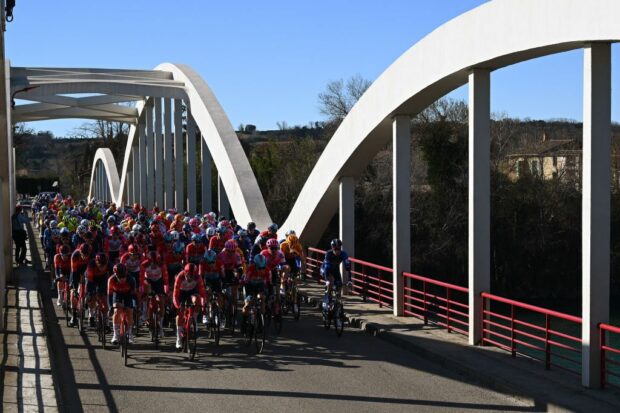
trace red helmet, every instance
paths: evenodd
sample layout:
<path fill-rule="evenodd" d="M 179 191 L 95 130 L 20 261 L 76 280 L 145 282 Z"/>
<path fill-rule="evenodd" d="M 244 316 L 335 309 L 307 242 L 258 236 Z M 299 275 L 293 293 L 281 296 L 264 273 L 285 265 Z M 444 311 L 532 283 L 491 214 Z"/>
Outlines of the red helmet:
<path fill-rule="evenodd" d="M 186 275 L 195 275 L 197 270 L 197 268 L 195 264 L 191 263 L 187 263 L 184 268 L 184 271 Z"/>
<path fill-rule="evenodd" d="M 230 251 L 235 251 L 237 246 L 235 241 L 233 240 L 229 240 L 225 242 L 225 247 L 224 245 L 225 250 Z"/>
<path fill-rule="evenodd" d="M 119 234 L 119 228 L 116 226 L 112 226 L 110 229 L 110 234 L 112 235 Z"/>
<path fill-rule="evenodd" d="M 135 253 L 136 253 L 136 249 L 134 245 L 132 244 L 130 245 L 129 245 L 127 249 L 128 253 L 132 254 Z"/>
<path fill-rule="evenodd" d="M 267 244 L 267 248 L 278 248 L 279 246 L 279 244 L 277 240 L 273 238 L 272 238 L 268 240 L 266 246 Z"/>
<path fill-rule="evenodd" d="M 107 256 L 103 253 L 97 253 L 95 258 L 95 262 L 99 265 L 103 265 L 107 264 Z"/>

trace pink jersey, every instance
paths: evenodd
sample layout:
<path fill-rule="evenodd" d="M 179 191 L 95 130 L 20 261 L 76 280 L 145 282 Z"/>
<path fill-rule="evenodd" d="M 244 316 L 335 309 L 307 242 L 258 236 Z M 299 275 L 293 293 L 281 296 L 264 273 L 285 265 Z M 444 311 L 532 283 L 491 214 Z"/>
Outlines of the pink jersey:
<path fill-rule="evenodd" d="M 225 250 L 218 254 L 218 259 L 221 263 L 225 271 L 226 270 L 234 270 L 242 265 L 242 260 L 240 255 L 236 251 L 231 253 Z"/>
<path fill-rule="evenodd" d="M 277 250 L 273 256 L 268 249 L 261 251 L 261 255 L 265 256 L 267 263 L 266 268 L 270 271 L 279 265 L 285 263 L 285 259 L 284 255 L 281 250 Z"/>

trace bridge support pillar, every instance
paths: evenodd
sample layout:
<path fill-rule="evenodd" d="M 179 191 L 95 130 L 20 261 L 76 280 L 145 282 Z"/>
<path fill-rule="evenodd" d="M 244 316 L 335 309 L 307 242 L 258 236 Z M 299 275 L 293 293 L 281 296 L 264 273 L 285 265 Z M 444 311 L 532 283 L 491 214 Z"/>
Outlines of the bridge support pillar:
<path fill-rule="evenodd" d="M 125 193 L 126 193 L 125 200 L 124 204 L 129 205 L 127 204 L 131 204 L 134 202 L 133 197 L 133 178 L 134 172 L 128 168 L 127 170 L 126 181 L 126 185 L 127 185 Z M 119 200 L 120 201 L 122 205 L 123 203 L 123 199 Z M 116 206 L 120 207 L 120 204 Z"/>
<path fill-rule="evenodd" d="M 469 345 L 475 345 L 480 343 L 482 336 L 482 322 L 481 293 L 490 291 L 490 270 L 491 266 L 490 255 L 490 157 L 490 71 L 485 69 L 474 69 L 469 76 L 469 184 L 468 209 L 469 213 L 468 226 L 468 270 L 469 292 Z"/>
<path fill-rule="evenodd" d="M 188 106 L 187 115 L 187 148 L 186 152 L 187 160 L 187 199 L 188 211 L 192 214 L 196 214 L 196 208 L 197 198 L 196 194 L 197 190 L 196 179 L 196 125 Z"/>
<path fill-rule="evenodd" d="M 139 164 L 139 154 L 137 146 L 133 146 L 132 151 L 132 200 L 132 204 L 139 202 L 140 179 Z"/>
<path fill-rule="evenodd" d="M 146 147 L 146 126 L 142 117 L 138 124 L 139 155 L 139 180 L 140 184 L 139 197 L 139 204 L 145 206 L 147 202 L 146 194 L 147 196 L 147 179 L 146 172 L 147 168 Z"/>
<path fill-rule="evenodd" d="M 201 143 L 201 196 L 202 212 L 205 213 L 212 211 L 212 179 L 211 156 L 206 143 L 204 136 L 201 135 L 200 139 Z"/>
<path fill-rule="evenodd" d="M 175 182 L 175 208 L 181 213 L 185 210 L 184 201 L 184 174 L 183 170 L 184 160 L 183 139 L 182 122 L 182 99 L 175 99 L 174 104 L 174 124 L 175 128 L 174 135 L 174 160 Z"/>
<path fill-rule="evenodd" d="M 154 102 L 155 124 L 155 143 L 154 147 L 155 153 L 155 200 L 160 210 L 164 210 L 164 194 L 163 171 L 163 161 L 164 151 L 163 145 L 164 143 L 162 125 L 162 98 L 155 98 Z"/>
<path fill-rule="evenodd" d="M 401 273 L 410 271 L 411 254 L 410 241 L 410 209 L 411 187 L 410 182 L 411 166 L 411 120 L 409 116 L 398 115 L 393 118 L 393 307 L 395 316 L 404 316 L 404 278 Z"/>
<path fill-rule="evenodd" d="M 610 277 L 610 196 L 611 138 L 611 45 L 607 43 L 593 43 L 584 48 L 584 94 L 583 133 L 582 238 L 582 385 L 589 387 L 599 387 L 601 383 L 601 368 L 598 323 L 609 323 Z"/>
<path fill-rule="evenodd" d="M 355 257 L 355 179 L 352 177 L 341 177 L 339 184 L 339 236 L 344 246 L 350 257 Z M 341 268 L 341 274 L 345 274 L 344 268 Z"/>
<path fill-rule="evenodd" d="M 228 198 L 221 178 L 218 173 L 218 216 L 224 216 L 228 219 L 231 219 L 230 212 L 230 206 Z"/>
<path fill-rule="evenodd" d="M 164 101 L 164 166 L 163 170 L 164 172 L 164 197 L 165 195 L 164 206 L 167 209 L 172 208 L 174 204 L 173 175 L 173 154 L 172 131 L 172 119 L 171 106 L 172 108 L 171 100 L 166 98 Z"/>
<path fill-rule="evenodd" d="M 150 98 L 147 102 L 144 109 L 146 114 L 146 126 L 147 148 L 147 179 L 146 184 L 147 186 L 146 207 L 149 211 L 153 208 L 155 199 L 154 200 L 155 182 L 155 142 L 153 122 L 153 102 Z"/>

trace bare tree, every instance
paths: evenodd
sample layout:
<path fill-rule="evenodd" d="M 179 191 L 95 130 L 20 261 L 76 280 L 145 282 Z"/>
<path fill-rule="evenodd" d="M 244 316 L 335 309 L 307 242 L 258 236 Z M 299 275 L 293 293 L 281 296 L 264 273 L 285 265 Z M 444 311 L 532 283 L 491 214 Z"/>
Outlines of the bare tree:
<path fill-rule="evenodd" d="M 319 107 L 320 113 L 328 117 L 330 121 L 341 121 L 350 111 L 355 104 L 370 86 L 372 82 L 363 78 L 359 75 L 355 75 L 345 82 L 343 79 L 332 81 L 327 84 L 325 91 L 319 94 Z"/>
<path fill-rule="evenodd" d="M 86 139 L 102 139 L 107 142 L 121 135 L 126 136 L 129 132 L 129 125 L 125 123 L 102 120 L 97 120 L 95 121 L 85 123 L 73 130 L 74 137 Z"/>

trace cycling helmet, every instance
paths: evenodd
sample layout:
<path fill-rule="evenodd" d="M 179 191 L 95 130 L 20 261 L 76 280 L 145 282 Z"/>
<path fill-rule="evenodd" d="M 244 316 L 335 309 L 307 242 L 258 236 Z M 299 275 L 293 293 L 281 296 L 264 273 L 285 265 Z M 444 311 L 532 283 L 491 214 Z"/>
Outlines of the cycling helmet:
<path fill-rule="evenodd" d="M 62 245 L 60 248 L 60 253 L 63 255 L 67 255 L 71 253 L 70 247 L 67 245 Z"/>
<path fill-rule="evenodd" d="M 51 220 L 49 224 L 50 228 L 54 229 L 57 228 L 58 224 L 59 223 L 55 220 Z"/>
<path fill-rule="evenodd" d="M 225 227 L 225 228 L 230 226 L 230 222 L 228 220 L 224 219 L 225 220 L 220 221 L 219 226 Z"/>
<path fill-rule="evenodd" d="M 263 269 L 265 268 L 267 263 L 266 258 L 266 257 L 260 254 L 258 254 L 254 257 L 253 261 L 257 268 L 259 269 Z"/>
<path fill-rule="evenodd" d="M 278 225 L 274 223 L 273 223 L 268 226 L 268 231 L 272 233 L 278 232 L 277 231 L 278 229 Z"/>
<path fill-rule="evenodd" d="M 180 236 L 178 232 L 176 231 L 171 231 L 170 234 L 172 238 L 174 241 L 178 241 Z"/>
<path fill-rule="evenodd" d="M 64 227 L 60 229 L 60 235 L 69 235 L 70 233 L 71 232 L 67 229 L 69 228 Z"/>
<path fill-rule="evenodd" d="M 187 263 L 184 268 L 184 271 L 186 275 L 195 275 L 196 273 L 197 268 L 195 264 L 191 263 Z"/>
<path fill-rule="evenodd" d="M 278 248 L 279 246 L 279 244 L 277 240 L 273 238 L 272 238 L 268 240 L 267 240 L 266 244 L 268 248 Z"/>
<path fill-rule="evenodd" d="M 87 227 L 80 225 L 77 229 L 78 234 L 81 236 L 85 233 L 87 232 Z"/>
<path fill-rule="evenodd" d="M 132 231 L 136 232 L 140 232 L 141 228 L 142 228 L 140 224 L 135 224 L 134 226 L 133 224 Z"/>
<path fill-rule="evenodd" d="M 196 227 L 200 225 L 200 220 L 197 218 L 193 218 L 189 220 L 189 225 L 192 227 Z"/>
<path fill-rule="evenodd" d="M 112 225 L 116 223 L 116 218 L 112 215 L 108 217 L 106 221 Z"/>
<path fill-rule="evenodd" d="M 332 248 L 341 248 L 342 246 L 342 241 L 339 239 L 333 239 L 330 244 Z"/>
<path fill-rule="evenodd" d="M 188 217 L 184 217 L 183 220 L 184 223 L 189 224 L 190 220 L 190 218 Z"/>
<path fill-rule="evenodd" d="M 216 262 L 217 257 L 217 253 L 213 250 L 207 250 L 203 256 L 206 262 L 211 264 Z"/>
<path fill-rule="evenodd" d="M 99 265 L 103 265 L 107 264 L 107 256 L 103 253 L 97 253 L 95 257 L 95 262 Z"/>
<path fill-rule="evenodd" d="M 114 266 L 113 271 L 118 277 L 123 278 L 126 276 L 127 272 L 125 265 L 121 263 L 119 263 Z"/>
<path fill-rule="evenodd" d="M 217 232 L 223 235 L 224 234 L 228 231 L 227 230 L 225 227 L 221 226 L 219 228 L 218 226 Z"/>
<path fill-rule="evenodd" d="M 116 226 L 112 226 L 110 229 L 110 235 L 120 234 L 120 231 L 118 227 Z"/>
<path fill-rule="evenodd" d="M 85 219 L 83 219 L 80 223 L 80 225 L 87 227 L 88 227 L 90 223 L 89 220 Z"/>
<path fill-rule="evenodd" d="M 136 253 L 136 247 L 132 244 L 128 246 L 127 250 L 129 254 L 133 254 Z"/>
<path fill-rule="evenodd" d="M 200 236 L 199 234 L 195 233 L 191 236 L 191 241 L 199 242 L 201 237 Z"/>
<path fill-rule="evenodd" d="M 288 237 L 290 235 L 296 235 L 296 234 L 295 230 L 291 229 L 290 229 L 286 231 L 285 236 Z"/>
<path fill-rule="evenodd" d="M 248 234 L 246 230 L 242 229 L 240 229 L 237 233 L 238 236 L 241 237 L 246 237 Z"/>
<path fill-rule="evenodd" d="M 225 242 L 225 247 L 224 245 L 225 250 L 229 251 L 231 252 L 236 250 L 236 245 L 235 241 L 231 240 L 229 240 Z"/>
<path fill-rule="evenodd" d="M 211 227 L 208 227 L 206 233 L 208 237 L 210 237 L 214 236 L 216 232 L 215 228 Z"/>

